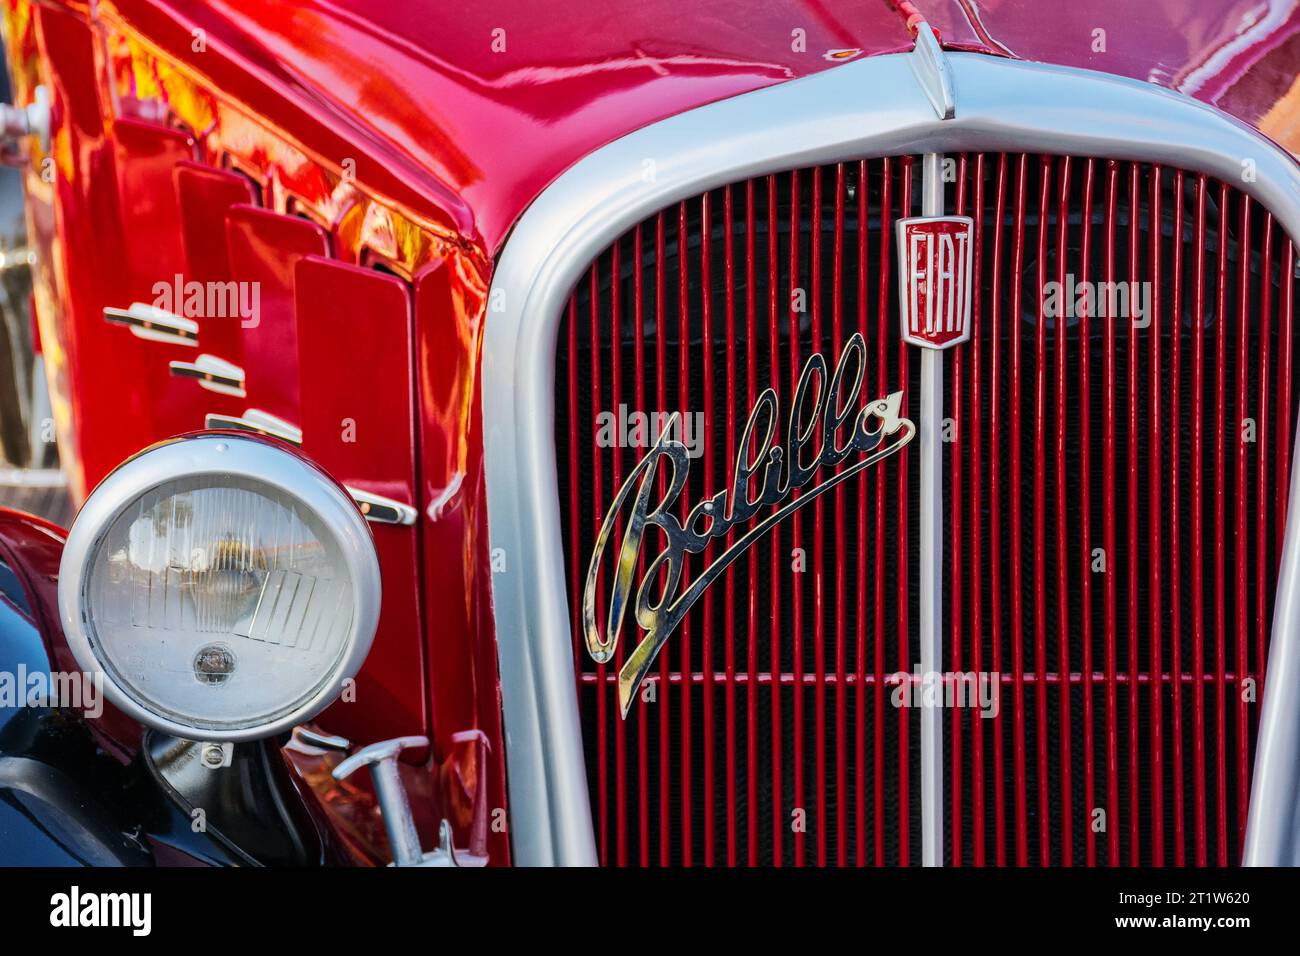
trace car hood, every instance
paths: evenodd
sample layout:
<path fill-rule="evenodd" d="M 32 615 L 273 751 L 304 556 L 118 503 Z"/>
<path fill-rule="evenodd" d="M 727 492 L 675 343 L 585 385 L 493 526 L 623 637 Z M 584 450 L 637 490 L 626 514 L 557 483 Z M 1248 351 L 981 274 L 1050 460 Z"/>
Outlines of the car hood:
<path fill-rule="evenodd" d="M 642 0 L 596 0 L 574 5 L 508 0 L 490 4 L 423 0 L 303 0 L 294 4 L 269 4 L 261 0 L 209 0 L 201 4 L 139 0 L 116 0 L 115 10 L 147 31 L 148 21 L 163 18 L 202 28 L 211 47 L 254 67 L 267 83 L 286 87 L 304 108 L 346 123 L 389 156 L 405 186 L 449 217 L 488 254 L 495 254 L 515 219 L 547 184 L 581 157 L 621 135 L 671 115 L 714 101 L 831 68 L 858 57 L 911 49 L 907 14 L 919 10 L 938 31 L 945 47 L 1102 70 L 1180 90 L 1225 109 L 1295 151 L 1300 151 L 1300 93 L 1294 64 L 1300 60 L 1300 0 L 1105 0 L 1061 5 L 1045 15 L 1039 0 L 825 0 L 703 0 L 687 5 L 646 3 Z M 203 54 L 188 54 L 195 69 L 204 71 Z M 863 90 L 864 100 L 889 92 Z"/>

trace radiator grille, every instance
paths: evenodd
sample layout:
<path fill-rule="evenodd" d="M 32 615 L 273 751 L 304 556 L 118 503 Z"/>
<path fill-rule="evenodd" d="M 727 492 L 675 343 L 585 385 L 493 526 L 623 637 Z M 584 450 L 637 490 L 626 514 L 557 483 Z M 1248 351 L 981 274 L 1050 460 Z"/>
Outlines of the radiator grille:
<path fill-rule="evenodd" d="M 954 671 L 999 669 L 1002 713 L 992 721 L 962 709 L 945 716 L 946 863 L 1233 862 L 1238 859 L 1258 704 L 1241 701 L 1242 676 L 1262 680 L 1295 414 L 1290 372 L 1294 251 L 1267 213 L 1227 186 L 1170 168 L 1065 157 L 952 155 L 946 210 L 975 216 L 977 284 L 973 341 L 945 353 L 945 407 L 954 439 L 945 453 L 945 649 Z M 920 160 L 902 156 L 807 169 L 732 184 L 674 206 L 642 222 L 598 257 L 574 290 L 558 336 L 556 444 L 577 685 L 598 848 L 604 864 L 908 864 L 920 861 L 919 712 L 891 706 L 887 675 L 912 669 L 916 656 L 917 468 L 905 449 L 780 523 L 712 586 L 664 648 L 626 722 L 619 719 L 614 677 L 637 633 L 630 623 L 615 661 L 597 666 L 585 652 L 577 609 L 596 533 L 615 492 L 646 449 L 619 443 L 639 412 L 699 414 L 686 507 L 729 486 L 739 434 L 758 392 L 773 384 L 785 415 L 802 362 L 817 349 L 832 363 L 847 335 L 861 330 L 869 346 L 864 399 L 919 385 L 919 352 L 899 342 L 892 221 L 919 212 Z M 1041 288 L 1066 278 L 1151 281 L 1152 322 L 1043 316 Z M 722 542 L 685 566 L 688 581 L 715 556 Z M 1253 420 L 1253 441 L 1236 441 L 1243 430 L 1215 426 Z"/>

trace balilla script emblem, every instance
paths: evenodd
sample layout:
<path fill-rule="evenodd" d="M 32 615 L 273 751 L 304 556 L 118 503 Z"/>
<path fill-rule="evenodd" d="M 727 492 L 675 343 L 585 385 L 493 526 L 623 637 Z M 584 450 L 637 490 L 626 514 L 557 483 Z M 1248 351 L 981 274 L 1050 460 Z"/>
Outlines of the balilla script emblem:
<path fill-rule="evenodd" d="M 636 693 L 663 645 L 708 586 L 761 536 L 800 507 L 905 446 L 916 434 L 915 424 L 899 415 L 903 397 L 901 390 L 857 408 L 865 370 L 866 343 L 856 332 L 847 342 L 828 385 L 828 366 L 821 353 L 814 353 L 805 364 L 793 398 L 784 445 L 774 444 L 780 409 L 775 392 L 770 387 L 761 394 L 749 416 L 739 444 L 732 487 L 692 507 L 684 522 L 676 517 L 691 465 L 686 446 L 664 434 L 626 478 L 599 530 L 585 584 L 582 611 L 586 644 L 591 657 L 601 664 L 614 658 L 648 526 L 659 528 L 665 541 L 663 550 L 645 564 L 635 599 L 635 619 L 645 636 L 627 658 L 618 674 L 618 696 L 622 717 L 626 717 Z M 777 509 L 752 526 L 689 583 L 681 582 L 686 554 L 701 554 L 712 540 L 722 537 L 769 506 Z M 597 589 L 602 560 L 618 519 L 630 501 L 625 531 L 615 559 L 606 631 L 597 623 Z M 792 493 L 810 486 L 821 468 L 839 465 L 855 452 L 866 456 L 791 500 Z M 670 464 L 672 472 L 661 500 L 652 502 L 660 466 Z M 663 582 L 656 599 L 650 585 L 662 578 Z"/>

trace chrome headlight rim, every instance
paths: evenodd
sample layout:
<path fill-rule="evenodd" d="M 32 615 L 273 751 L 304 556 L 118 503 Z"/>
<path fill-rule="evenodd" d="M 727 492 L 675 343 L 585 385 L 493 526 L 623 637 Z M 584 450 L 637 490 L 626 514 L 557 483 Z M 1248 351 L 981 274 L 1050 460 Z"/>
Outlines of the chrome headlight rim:
<path fill-rule="evenodd" d="M 345 680 L 355 675 L 366 659 L 377 628 L 382 596 L 379 560 L 369 526 L 345 488 L 335 478 L 295 450 L 274 439 L 244 432 L 204 431 L 182 435 L 146 448 L 114 469 L 89 495 L 73 522 L 64 546 L 58 585 L 59 612 L 67 644 L 80 668 L 85 672 L 103 674 L 103 696 L 124 714 L 147 726 L 182 739 L 215 742 L 242 742 L 274 736 L 310 719 L 338 698 Z M 116 681 L 113 666 L 97 654 L 92 640 L 87 598 L 91 564 L 103 539 L 124 511 L 146 494 L 171 481 L 208 477 L 242 479 L 261 484 L 293 499 L 316 516 L 335 537 L 355 591 L 353 620 L 346 637 L 347 647 L 320 685 L 298 704 L 265 721 L 241 727 L 206 727 L 183 721 L 151 709 Z"/>

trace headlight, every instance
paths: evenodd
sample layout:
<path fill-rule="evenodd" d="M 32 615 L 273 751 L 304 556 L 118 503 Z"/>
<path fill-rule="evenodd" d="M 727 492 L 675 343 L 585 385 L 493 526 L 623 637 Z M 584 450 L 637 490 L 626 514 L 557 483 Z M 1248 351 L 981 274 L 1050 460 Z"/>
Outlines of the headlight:
<path fill-rule="evenodd" d="M 267 736 L 307 720 L 332 701 L 364 660 L 376 628 L 380 598 L 379 568 L 370 531 L 351 498 L 332 478 L 299 456 L 261 437 L 210 433 L 173 440 L 148 449 L 116 469 L 91 494 L 73 524 L 63 553 L 59 586 L 60 610 L 69 645 L 83 670 L 104 672 L 106 697 L 137 720 L 179 737 L 212 741 L 247 740 Z"/>

